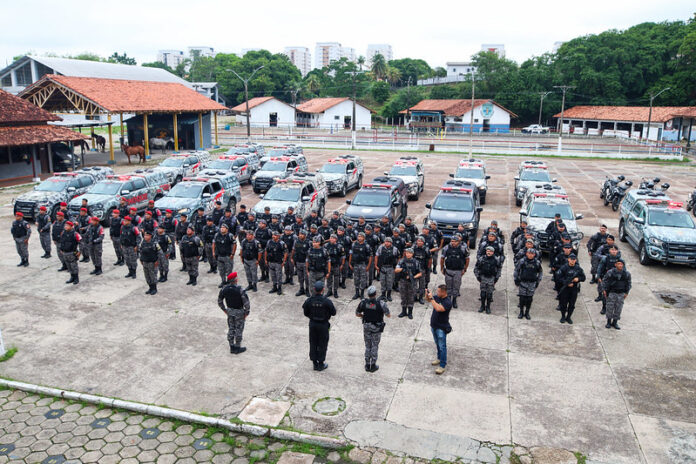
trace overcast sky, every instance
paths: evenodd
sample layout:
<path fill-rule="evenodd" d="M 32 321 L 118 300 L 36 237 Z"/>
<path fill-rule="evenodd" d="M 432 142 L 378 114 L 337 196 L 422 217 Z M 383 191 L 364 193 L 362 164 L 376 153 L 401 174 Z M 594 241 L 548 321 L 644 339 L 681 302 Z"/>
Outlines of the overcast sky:
<path fill-rule="evenodd" d="M 4 67 L 13 57 L 30 51 L 36 54 L 53 53 L 60 55 L 90 51 L 106 57 L 116 51 L 136 57 L 138 63 L 156 60 L 157 49 L 182 49 L 194 45 L 212 46 L 218 52 L 239 52 L 246 48 L 264 48 L 276 53 L 291 45 L 306 46 L 313 52 L 317 41 L 333 41 L 355 48 L 358 55 L 365 55 L 368 43 L 387 43 L 392 45 L 395 57 L 423 58 L 432 66 L 443 66 L 446 61 L 465 60 L 478 51 L 482 43 L 503 43 L 508 57 L 519 62 L 552 49 L 554 42 L 613 29 L 623 29 L 645 21 L 688 20 L 696 10 L 694 0 L 673 0 L 668 3 L 618 0 L 611 1 L 587 0 L 580 2 L 545 2 L 510 0 L 467 2 L 348 0 L 343 2 L 310 0 L 306 1 L 267 0 L 259 2 L 196 0 L 121 0 L 114 2 L 102 2 L 69 0 L 55 1 L 22 0 L 13 2 L 3 1 L 1 6 L 0 49 L 0 67 Z"/>

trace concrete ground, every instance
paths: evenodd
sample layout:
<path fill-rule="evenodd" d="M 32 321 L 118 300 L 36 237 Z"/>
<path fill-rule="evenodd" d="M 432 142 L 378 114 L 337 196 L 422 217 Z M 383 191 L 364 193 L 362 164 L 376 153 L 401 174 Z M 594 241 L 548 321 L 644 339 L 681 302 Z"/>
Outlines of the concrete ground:
<path fill-rule="evenodd" d="M 315 373 L 307 357 L 307 324 L 300 309 L 303 298 L 293 296 L 297 287 L 286 287 L 283 297 L 267 294 L 267 283 L 251 294 L 252 308 L 245 333 L 246 354 L 234 356 L 227 351 L 225 316 L 216 306 L 218 277 L 202 273 L 198 288 L 186 287 L 177 262 L 156 298 L 143 295 L 147 287 L 139 269 L 138 280 L 123 280 L 124 268 L 115 268 L 112 247 L 105 246 L 105 275 L 94 277 L 83 263 L 80 286 L 65 286 L 66 273 L 57 273 L 58 259 L 42 260 L 37 236 L 31 238 L 31 267 L 21 269 L 8 232 L 0 243 L 1 323 L 5 343 L 19 348 L 13 359 L 0 364 L 0 375 L 24 381 L 235 417 L 254 396 L 288 401 L 292 404 L 282 424 L 306 431 L 344 436 L 359 443 L 399 451 L 406 446 L 436 449 L 432 432 L 464 440 L 558 448 L 585 453 L 590 461 L 608 463 L 683 463 L 696 461 L 696 294 L 693 269 L 675 266 L 641 266 L 633 249 L 622 243 L 621 248 L 633 277 L 633 289 L 625 304 L 621 331 L 605 329 L 594 285 L 583 284 L 572 326 L 559 324 L 551 282 L 546 273 L 532 307 L 532 321 L 517 320 L 517 300 L 509 258 L 493 299 L 493 315 L 478 314 L 478 289 L 471 271 L 464 277 L 461 308 L 452 311 L 447 373 L 438 377 L 429 363 L 436 352 L 429 329 L 430 308 L 416 304 L 413 321 L 393 318 L 387 324 L 380 350 L 380 371 L 370 375 L 363 370 L 362 334 L 350 288 L 340 292 L 337 317 L 332 322 L 327 371 Z M 643 176 L 659 176 L 672 184 L 672 198 L 684 200 L 693 187 L 695 169 L 689 165 L 607 161 L 551 159 L 550 170 L 569 193 L 575 212 L 586 215 L 580 224 L 587 238 L 604 222 L 616 233 L 618 215 L 603 206 L 597 192 L 606 174 L 622 174 L 636 182 Z M 513 175 L 522 157 L 488 157 L 490 188 L 481 223 L 496 219 L 508 235 L 519 219 L 512 195 Z M 459 159 L 454 155 L 422 155 L 426 165 L 426 192 L 408 207 L 420 227 L 426 214 L 424 204 L 432 199 Z M 361 152 L 369 178 L 388 169 L 398 153 Z M 7 232 L 11 218 L 11 198 L 19 189 L 0 192 L 0 227 Z M 345 410 L 329 416 L 316 413 L 316 401 L 329 397 L 345 401 Z M 312 170 L 337 151 L 305 150 Z M 331 197 L 327 211 L 345 209 L 345 198 Z M 247 206 L 258 201 L 246 185 L 242 192 Z M 424 439 L 403 440 L 405 430 Z M 589 257 L 581 253 L 581 265 L 589 270 Z M 398 312 L 398 298 L 389 307 Z M 439 273 L 431 284 L 443 283 Z"/>

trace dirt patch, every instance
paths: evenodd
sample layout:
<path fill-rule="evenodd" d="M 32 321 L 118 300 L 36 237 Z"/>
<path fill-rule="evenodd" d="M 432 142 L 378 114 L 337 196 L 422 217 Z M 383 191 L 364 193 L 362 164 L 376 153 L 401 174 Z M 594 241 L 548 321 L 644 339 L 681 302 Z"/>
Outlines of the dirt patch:
<path fill-rule="evenodd" d="M 692 307 L 693 298 L 691 296 L 676 292 L 660 291 L 654 291 L 655 296 L 664 303 L 674 308 L 688 308 Z"/>

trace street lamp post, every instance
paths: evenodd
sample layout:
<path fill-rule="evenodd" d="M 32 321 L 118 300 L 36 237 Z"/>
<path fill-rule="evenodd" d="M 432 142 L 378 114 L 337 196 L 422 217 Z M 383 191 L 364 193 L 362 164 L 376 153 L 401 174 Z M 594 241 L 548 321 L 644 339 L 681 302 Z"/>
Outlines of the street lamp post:
<path fill-rule="evenodd" d="M 559 128 L 558 149 L 558 155 L 561 155 L 562 151 L 562 141 L 563 125 L 564 115 L 565 97 L 567 90 L 574 88 L 575 86 L 560 85 L 562 86 L 554 86 L 554 88 L 559 88 L 562 92 L 562 104 L 560 122 Z"/>
<path fill-rule="evenodd" d="M 649 115 L 647 127 L 647 138 L 649 141 L 649 135 L 651 123 L 652 112 L 653 100 L 662 93 L 668 90 L 670 90 L 670 87 L 668 87 L 661 90 L 661 91 L 656 94 L 650 96 Z"/>
<path fill-rule="evenodd" d="M 541 92 L 540 95 L 540 101 L 539 116 L 538 123 L 541 127 L 542 115 L 543 102 L 545 98 L 545 97 L 552 93 L 551 91 L 546 91 L 548 92 Z"/>
<path fill-rule="evenodd" d="M 245 94 L 246 112 L 247 139 L 247 142 L 250 142 L 250 117 L 249 108 L 248 87 L 248 83 L 258 71 L 265 67 L 262 65 L 255 69 L 248 78 L 244 79 L 238 73 L 231 69 L 226 70 L 232 72 L 236 76 L 243 82 Z"/>
<path fill-rule="evenodd" d="M 363 73 L 365 71 L 354 71 L 346 73 L 352 75 L 352 108 L 351 131 L 351 150 L 355 150 L 357 145 L 356 122 L 356 92 L 357 94 L 356 85 L 356 76 Z"/>

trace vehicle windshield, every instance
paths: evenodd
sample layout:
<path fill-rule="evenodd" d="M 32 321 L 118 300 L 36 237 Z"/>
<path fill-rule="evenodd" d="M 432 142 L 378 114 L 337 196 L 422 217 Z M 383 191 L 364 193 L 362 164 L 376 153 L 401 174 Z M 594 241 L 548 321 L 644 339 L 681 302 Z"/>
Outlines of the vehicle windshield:
<path fill-rule="evenodd" d="M 520 176 L 520 180 L 525 181 L 547 182 L 551 182 L 551 179 L 547 170 L 523 170 Z"/>
<path fill-rule="evenodd" d="M 483 169 L 477 168 L 458 168 L 455 175 L 455 178 L 463 178 L 480 179 L 484 179 L 484 173 Z"/>
<path fill-rule="evenodd" d="M 260 170 L 263 171 L 285 171 L 287 166 L 287 162 L 281 161 L 268 161 L 270 162 L 266 162 Z"/>
<path fill-rule="evenodd" d="M 441 193 L 436 198 L 432 207 L 433 209 L 438 210 L 465 212 L 470 212 L 474 210 L 472 197 L 465 195 L 461 195 L 445 194 Z"/>
<path fill-rule="evenodd" d="M 390 203 L 390 195 L 387 189 L 380 191 L 376 191 L 362 190 L 358 192 L 350 204 L 357 206 L 380 207 L 387 207 Z"/>
<path fill-rule="evenodd" d="M 560 213 L 562 220 L 574 220 L 575 218 L 570 204 L 539 202 L 534 202 L 530 213 L 530 217 L 553 218 L 556 213 Z"/>
<path fill-rule="evenodd" d="M 694 228 L 694 223 L 689 214 L 682 210 L 652 210 L 649 214 L 649 225 L 654 226 L 674 227 L 681 228 Z"/>
<path fill-rule="evenodd" d="M 274 185 L 264 196 L 264 200 L 282 201 L 293 202 L 298 202 L 300 198 L 301 189 L 296 187 L 292 188 L 293 187 Z"/>
<path fill-rule="evenodd" d="M 168 158 L 161 162 L 159 166 L 166 167 L 179 167 L 183 166 L 184 160 L 185 159 L 179 158 Z"/>
<path fill-rule="evenodd" d="M 250 152 L 250 148 L 246 147 L 234 147 L 227 150 L 226 154 L 231 155 L 238 154 L 242 154 Z"/>
<path fill-rule="evenodd" d="M 207 165 L 207 168 L 212 169 L 228 170 L 232 169 L 234 165 L 234 161 L 230 160 L 216 160 Z"/>
<path fill-rule="evenodd" d="M 289 152 L 285 149 L 272 149 L 267 152 L 265 156 L 270 157 L 274 157 L 283 156 L 287 154 Z"/>
<path fill-rule="evenodd" d="M 89 192 L 90 194 L 105 195 L 114 195 L 118 194 L 123 183 L 121 182 L 101 181 L 103 182 L 98 182 L 95 186 L 91 188 Z"/>
<path fill-rule="evenodd" d="M 393 166 L 390 171 L 388 175 L 401 176 L 417 176 L 417 170 L 415 166 Z"/>
<path fill-rule="evenodd" d="M 49 179 L 42 182 L 34 188 L 36 191 L 53 192 L 59 192 L 64 190 L 67 186 L 69 181 L 66 179 Z"/>
<path fill-rule="evenodd" d="M 319 172 L 326 173 L 337 173 L 342 174 L 346 172 L 346 165 L 342 164 L 327 163 L 322 166 L 322 167 Z"/>
<path fill-rule="evenodd" d="M 196 198 L 200 197 L 204 184 L 196 182 L 180 182 L 171 189 L 167 195 L 168 197 L 183 198 Z"/>

